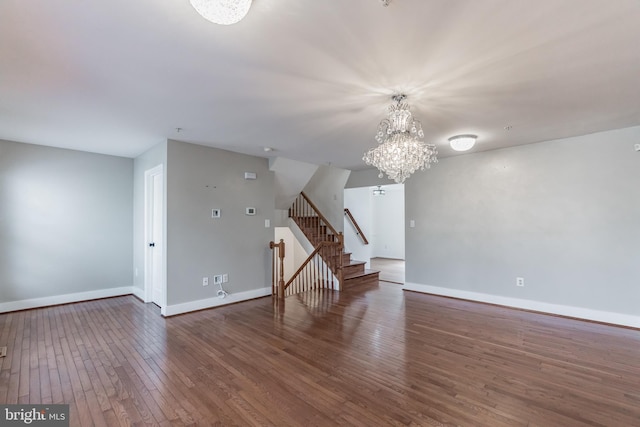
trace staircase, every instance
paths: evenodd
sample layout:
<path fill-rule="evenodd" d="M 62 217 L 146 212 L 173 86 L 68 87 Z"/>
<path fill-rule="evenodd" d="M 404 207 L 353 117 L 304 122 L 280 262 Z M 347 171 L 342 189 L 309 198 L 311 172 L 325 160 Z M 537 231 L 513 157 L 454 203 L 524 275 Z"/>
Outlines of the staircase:
<path fill-rule="evenodd" d="M 341 241 L 342 237 L 335 230 L 324 218 L 324 217 L 308 199 L 304 193 L 301 194 L 289 211 L 289 215 L 299 227 L 309 241 L 314 247 L 323 242 Z M 351 253 L 342 251 L 342 255 L 323 256 L 322 251 L 320 254 L 324 261 L 336 274 L 339 267 L 342 263 L 342 277 L 341 289 L 344 290 L 357 285 L 377 285 L 379 278 L 379 271 L 365 269 L 366 261 L 351 260 Z M 342 262 L 341 264 L 335 257 L 342 256 Z"/>

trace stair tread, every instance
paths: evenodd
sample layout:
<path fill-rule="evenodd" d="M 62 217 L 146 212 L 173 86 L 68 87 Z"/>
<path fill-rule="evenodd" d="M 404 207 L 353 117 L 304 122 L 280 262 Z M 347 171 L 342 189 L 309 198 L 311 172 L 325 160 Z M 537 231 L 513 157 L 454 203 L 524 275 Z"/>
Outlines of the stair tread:
<path fill-rule="evenodd" d="M 344 280 L 361 277 L 367 276 L 371 276 L 377 274 L 379 274 L 379 271 L 375 270 L 365 269 L 364 272 L 356 272 L 349 274 L 345 274 L 343 278 Z"/>
<path fill-rule="evenodd" d="M 343 267 L 352 266 L 367 264 L 366 263 L 365 261 L 354 260 L 350 260 L 350 262 L 349 263 L 344 265 Z"/>

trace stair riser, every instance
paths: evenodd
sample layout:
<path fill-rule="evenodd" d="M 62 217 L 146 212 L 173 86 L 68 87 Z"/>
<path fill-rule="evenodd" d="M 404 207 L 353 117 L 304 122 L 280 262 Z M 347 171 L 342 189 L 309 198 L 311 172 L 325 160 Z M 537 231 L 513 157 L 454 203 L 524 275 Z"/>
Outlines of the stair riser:
<path fill-rule="evenodd" d="M 368 275 L 344 280 L 344 289 L 348 289 L 349 286 L 362 285 L 377 285 L 379 281 L 379 275 L 380 274 L 377 273 Z"/>
<path fill-rule="evenodd" d="M 343 265 L 348 265 L 351 261 L 351 254 L 349 253 L 343 253 L 342 256 L 342 261 Z M 338 257 L 339 256 L 332 256 L 330 262 L 332 263 L 336 262 Z"/>
<path fill-rule="evenodd" d="M 349 275 L 357 273 L 364 273 L 365 269 L 365 265 L 363 264 L 358 264 L 354 265 L 344 265 L 343 268 L 343 275 Z"/>

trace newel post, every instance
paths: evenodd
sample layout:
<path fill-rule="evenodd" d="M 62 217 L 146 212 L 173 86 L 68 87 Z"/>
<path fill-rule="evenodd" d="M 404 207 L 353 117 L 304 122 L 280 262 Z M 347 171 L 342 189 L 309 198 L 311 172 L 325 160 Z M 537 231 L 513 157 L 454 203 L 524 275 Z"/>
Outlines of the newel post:
<path fill-rule="evenodd" d="M 272 252 L 273 254 L 273 264 L 272 287 L 272 295 L 276 295 L 280 298 L 284 298 L 284 268 L 285 246 L 284 240 L 280 238 L 280 242 L 276 244 L 272 240 L 269 244 L 269 246 L 272 251 L 277 247 L 277 254 L 278 260 L 275 259 L 276 255 L 276 251 Z M 277 287 L 276 284 L 276 279 L 277 281 Z"/>
<path fill-rule="evenodd" d="M 342 254 L 344 251 L 344 237 L 343 232 L 339 232 L 338 235 L 339 246 L 338 267 L 339 265 L 338 272 L 338 282 L 340 286 L 340 289 L 343 289 L 343 261 Z"/>
<path fill-rule="evenodd" d="M 279 251 L 279 263 L 280 261 L 279 269 L 279 273 L 278 288 L 277 292 L 280 299 L 284 299 L 284 287 L 285 283 L 284 278 L 284 266 L 285 248 L 285 244 L 283 240 L 284 239 L 280 239 L 279 246 L 280 246 Z"/>

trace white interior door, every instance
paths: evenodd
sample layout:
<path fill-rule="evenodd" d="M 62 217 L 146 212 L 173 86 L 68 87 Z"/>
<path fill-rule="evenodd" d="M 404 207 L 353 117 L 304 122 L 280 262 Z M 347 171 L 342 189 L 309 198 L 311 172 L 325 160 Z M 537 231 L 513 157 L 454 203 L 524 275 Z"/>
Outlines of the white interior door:
<path fill-rule="evenodd" d="M 165 304 L 164 256 L 163 213 L 163 174 L 162 165 L 147 171 L 145 175 L 146 191 L 145 228 L 146 232 L 145 281 L 145 298 L 146 302 L 150 301 L 156 304 L 161 308 L 164 308 Z"/>

